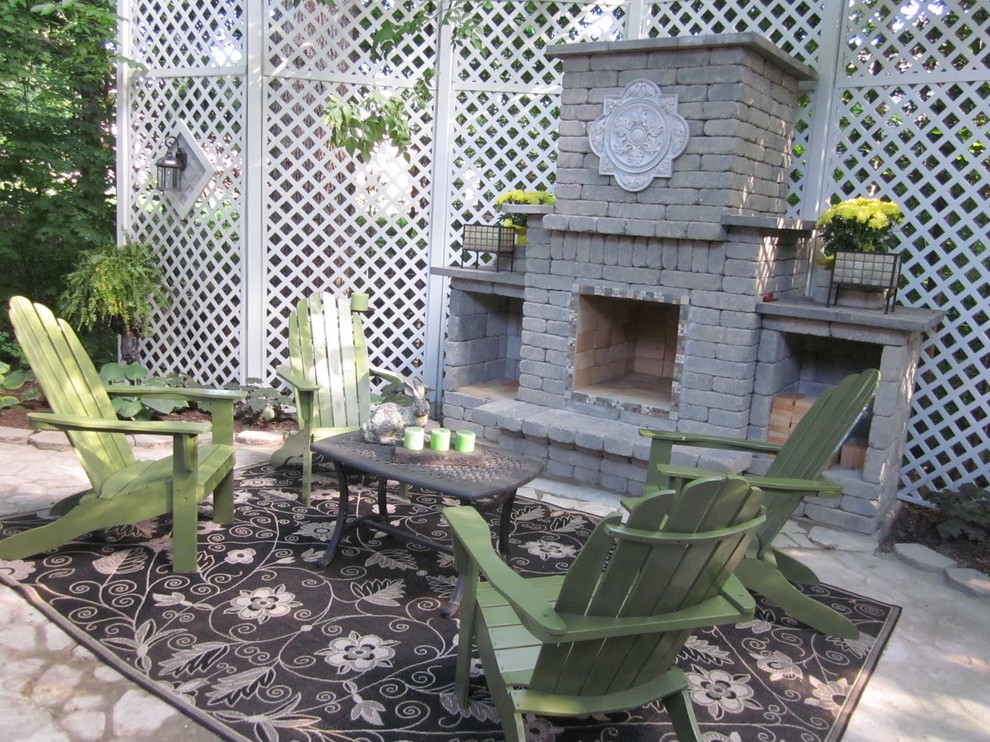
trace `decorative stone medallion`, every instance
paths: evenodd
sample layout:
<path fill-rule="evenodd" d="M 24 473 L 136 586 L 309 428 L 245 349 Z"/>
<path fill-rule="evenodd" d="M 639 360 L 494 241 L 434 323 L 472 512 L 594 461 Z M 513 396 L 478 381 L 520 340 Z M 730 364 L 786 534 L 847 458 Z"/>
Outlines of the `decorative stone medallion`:
<path fill-rule="evenodd" d="M 645 79 L 631 82 L 624 90 L 622 96 L 605 96 L 603 112 L 589 127 L 589 141 L 593 152 L 600 158 L 599 173 L 603 175 L 613 175 L 621 188 L 631 192 L 638 192 L 648 187 L 654 178 L 671 176 L 673 159 L 683 152 L 689 138 L 687 121 L 677 113 L 677 95 L 663 95 L 655 83 Z"/>

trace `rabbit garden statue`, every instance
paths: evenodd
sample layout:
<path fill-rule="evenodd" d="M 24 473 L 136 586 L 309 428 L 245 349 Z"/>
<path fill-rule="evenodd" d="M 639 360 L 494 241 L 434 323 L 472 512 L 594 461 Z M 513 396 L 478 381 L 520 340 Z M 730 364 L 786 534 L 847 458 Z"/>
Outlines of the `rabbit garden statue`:
<path fill-rule="evenodd" d="M 426 395 L 426 386 L 417 379 L 409 379 L 405 385 L 405 391 L 413 400 L 411 406 L 403 406 L 393 402 L 387 402 L 373 407 L 363 429 L 364 438 L 367 442 L 389 444 L 402 440 L 404 428 L 408 426 L 422 426 L 426 424 L 430 408 Z"/>

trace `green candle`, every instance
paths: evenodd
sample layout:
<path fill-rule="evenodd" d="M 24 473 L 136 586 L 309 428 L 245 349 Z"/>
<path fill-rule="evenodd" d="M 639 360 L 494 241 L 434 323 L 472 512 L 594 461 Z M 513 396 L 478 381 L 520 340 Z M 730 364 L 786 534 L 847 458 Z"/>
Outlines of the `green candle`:
<path fill-rule="evenodd" d="M 420 450 L 424 449 L 425 435 L 423 427 L 410 426 L 404 428 L 403 441 L 404 448 L 411 450 Z"/>
<path fill-rule="evenodd" d="M 430 446 L 431 450 L 442 452 L 449 451 L 450 447 L 451 430 L 444 428 L 437 428 L 431 431 Z"/>
<path fill-rule="evenodd" d="M 456 451 L 464 453 L 472 453 L 475 449 L 476 435 L 473 431 L 467 430 L 458 430 L 455 435 L 454 446 Z"/>

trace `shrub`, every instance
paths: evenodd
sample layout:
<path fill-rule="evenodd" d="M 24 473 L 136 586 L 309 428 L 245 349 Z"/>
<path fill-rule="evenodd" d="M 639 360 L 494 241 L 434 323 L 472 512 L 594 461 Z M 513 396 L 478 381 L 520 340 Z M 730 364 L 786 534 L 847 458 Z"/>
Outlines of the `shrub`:
<path fill-rule="evenodd" d="M 946 490 L 924 493 L 924 498 L 936 506 L 942 520 L 937 526 L 938 533 L 945 541 L 964 537 L 971 541 L 984 542 L 990 535 L 990 491 L 973 483 L 969 483 L 961 486 L 958 490 Z"/>

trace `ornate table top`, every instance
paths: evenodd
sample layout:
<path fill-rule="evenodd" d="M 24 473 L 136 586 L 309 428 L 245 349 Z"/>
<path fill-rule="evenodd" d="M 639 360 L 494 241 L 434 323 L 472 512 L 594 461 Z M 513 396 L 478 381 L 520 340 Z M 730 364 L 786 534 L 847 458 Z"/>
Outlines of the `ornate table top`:
<path fill-rule="evenodd" d="M 369 443 L 364 440 L 361 431 L 353 431 L 317 441 L 311 446 L 314 452 L 347 467 L 373 475 L 391 478 L 401 482 L 434 490 L 470 502 L 513 491 L 537 477 L 544 468 L 542 462 L 514 454 L 480 443 L 474 454 L 478 459 L 468 464 L 431 461 L 417 462 L 395 461 L 395 446 Z"/>

